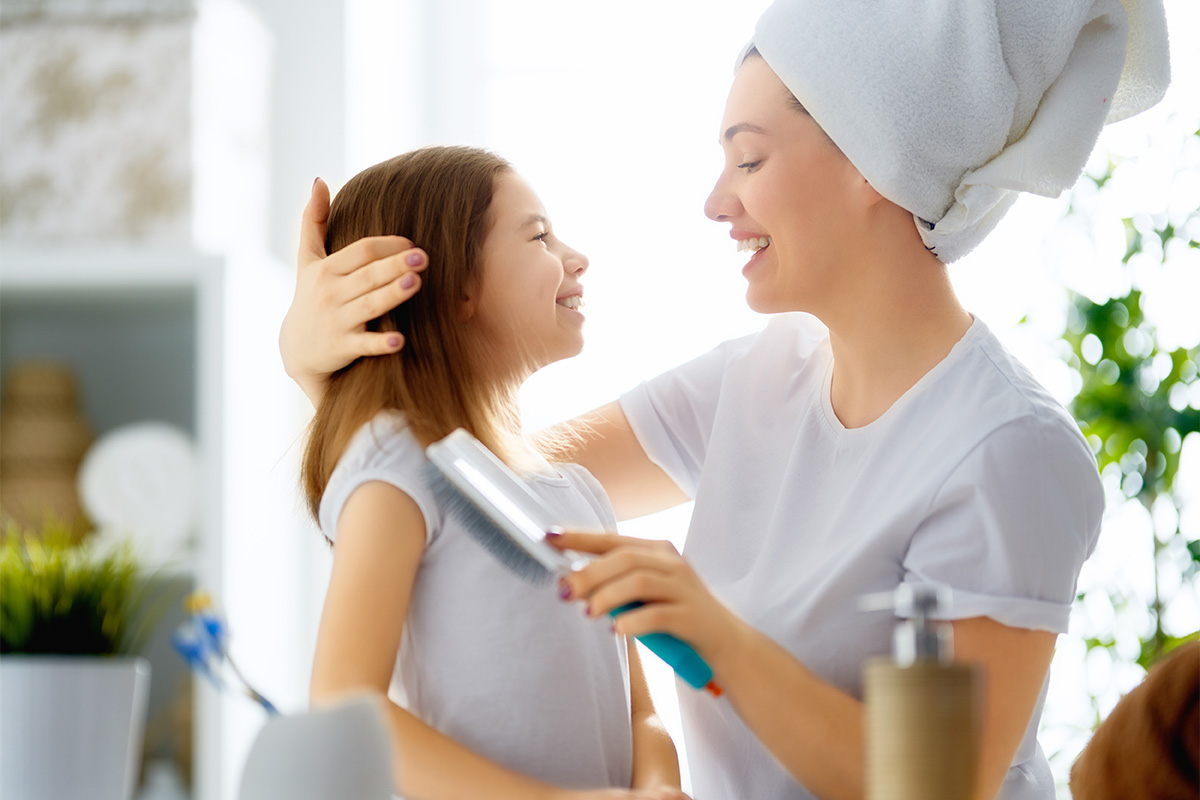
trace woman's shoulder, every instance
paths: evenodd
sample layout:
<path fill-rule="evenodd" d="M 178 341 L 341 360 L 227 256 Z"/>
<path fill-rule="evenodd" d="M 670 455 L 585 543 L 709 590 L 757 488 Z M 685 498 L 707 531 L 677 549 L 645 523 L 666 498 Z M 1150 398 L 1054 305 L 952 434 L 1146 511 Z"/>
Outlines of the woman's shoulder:
<path fill-rule="evenodd" d="M 1094 455 L 1072 415 L 999 340 L 982 322 L 977 322 L 963 342 L 960 357 L 927 394 L 941 425 L 958 440 L 958 449 L 965 458 L 974 452 L 977 457 L 990 451 L 1003 452 L 1026 463 L 1055 463 L 1094 475 L 1098 472 Z M 1000 458 L 991 460 L 1012 465 L 1011 460 Z"/>

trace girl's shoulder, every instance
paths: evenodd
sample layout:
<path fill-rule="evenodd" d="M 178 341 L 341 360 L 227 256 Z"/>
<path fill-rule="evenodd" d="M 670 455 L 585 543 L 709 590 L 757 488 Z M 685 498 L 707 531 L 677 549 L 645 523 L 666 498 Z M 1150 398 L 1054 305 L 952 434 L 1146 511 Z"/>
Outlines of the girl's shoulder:
<path fill-rule="evenodd" d="M 350 470 L 392 465 L 396 466 L 414 464 L 419 468 L 425 459 L 423 449 L 413 435 L 403 412 L 392 409 L 385 409 L 359 428 L 350 441 L 335 470 Z"/>
<path fill-rule="evenodd" d="M 615 530 L 617 523 L 614 510 L 606 493 L 597 479 L 583 465 L 567 462 L 559 462 L 554 464 L 555 469 L 592 514 L 599 519 L 605 529 Z"/>
<path fill-rule="evenodd" d="M 423 448 L 408 426 L 403 413 L 393 410 L 384 410 L 366 423 L 355 433 L 335 468 L 323 494 L 319 511 L 319 522 L 323 532 L 331 538 L 342 508 L 356 488 L 366 483 L 375 481 L 391 484 L 411 497 L 421 509 L 428 529 L 436 528 L 440 523 L 440 516 L 425 477 L 426 459 Z"/>

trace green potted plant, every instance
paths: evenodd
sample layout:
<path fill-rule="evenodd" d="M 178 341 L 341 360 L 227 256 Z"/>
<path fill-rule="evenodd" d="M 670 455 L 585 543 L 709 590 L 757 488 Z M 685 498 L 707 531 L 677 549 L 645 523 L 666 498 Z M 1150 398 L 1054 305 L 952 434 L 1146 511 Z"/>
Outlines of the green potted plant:
<path fill-rule="evenodd" d="M 130 800 L 136 787 L 150 684 L 150 663 L 137 655 L 152 627 L 147 581 L 130 546 L 100 549 L 86 536 L 79 540 L 64 524 L 49 522 L 38 532 L 8 524 L 0 544 L 0 706 L 0 797 L 25 798 L 87 797 L 99 800 Z"/>

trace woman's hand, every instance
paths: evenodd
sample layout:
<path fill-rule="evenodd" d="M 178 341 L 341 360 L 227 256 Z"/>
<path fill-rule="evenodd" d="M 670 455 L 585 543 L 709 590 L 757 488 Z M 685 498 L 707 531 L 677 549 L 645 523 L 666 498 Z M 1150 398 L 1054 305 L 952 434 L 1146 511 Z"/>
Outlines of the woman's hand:
<path fill-rule="evenodd" d="M 402 236 L 381 236 L 362 239 L 326 257 L 325 240 L 330 203 L 328 186 L 317 178 L 302 218 L 295 296 L 280 329 L 279 346 L 287 374 L 302 388 L 315 407 L 323 396 L 330 375 L 360 357 L 397 352 L 403 345 L 403 336 L 394 332 L 367 332 L 367 323 L 410 298 L 420 288 L 420 272 L 428 263 L 427 255 Z"/>
<path fill-rule="evenodd" d="M 714 595 L 671 543 L 607 534 L 566 533 L 547 538 L 559 548 L 597 554 L 601 556 L 562 581 L 565 599 L 588 601 L 587 614 L 594 618 L 604 616 L 612 609 L 637 601 L 644 603 L 641 607 L 621 613 L 614 620 L 615 631 L 623 635 L 636 636 L 654 632 L 668 633 L 689 644 L 719 674 L 724 655 L 737 647 L 739 639 L 746 628 L 745 624 Z"/>

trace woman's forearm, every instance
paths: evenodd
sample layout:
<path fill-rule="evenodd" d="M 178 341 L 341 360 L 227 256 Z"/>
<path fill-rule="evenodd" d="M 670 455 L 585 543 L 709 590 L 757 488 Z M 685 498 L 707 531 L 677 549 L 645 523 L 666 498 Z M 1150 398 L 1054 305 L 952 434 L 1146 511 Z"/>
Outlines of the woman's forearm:
<path fill-rule="evenodd" d="M 856 800 L 864 795 L 864 750 L 863 703 L 824 682 L 770 638 L 740 620 L 736 640 L 710 659 L 717 681 L 724 689 L 724 696 L 743 721 L 792 776 L 822 800 Z"/>

